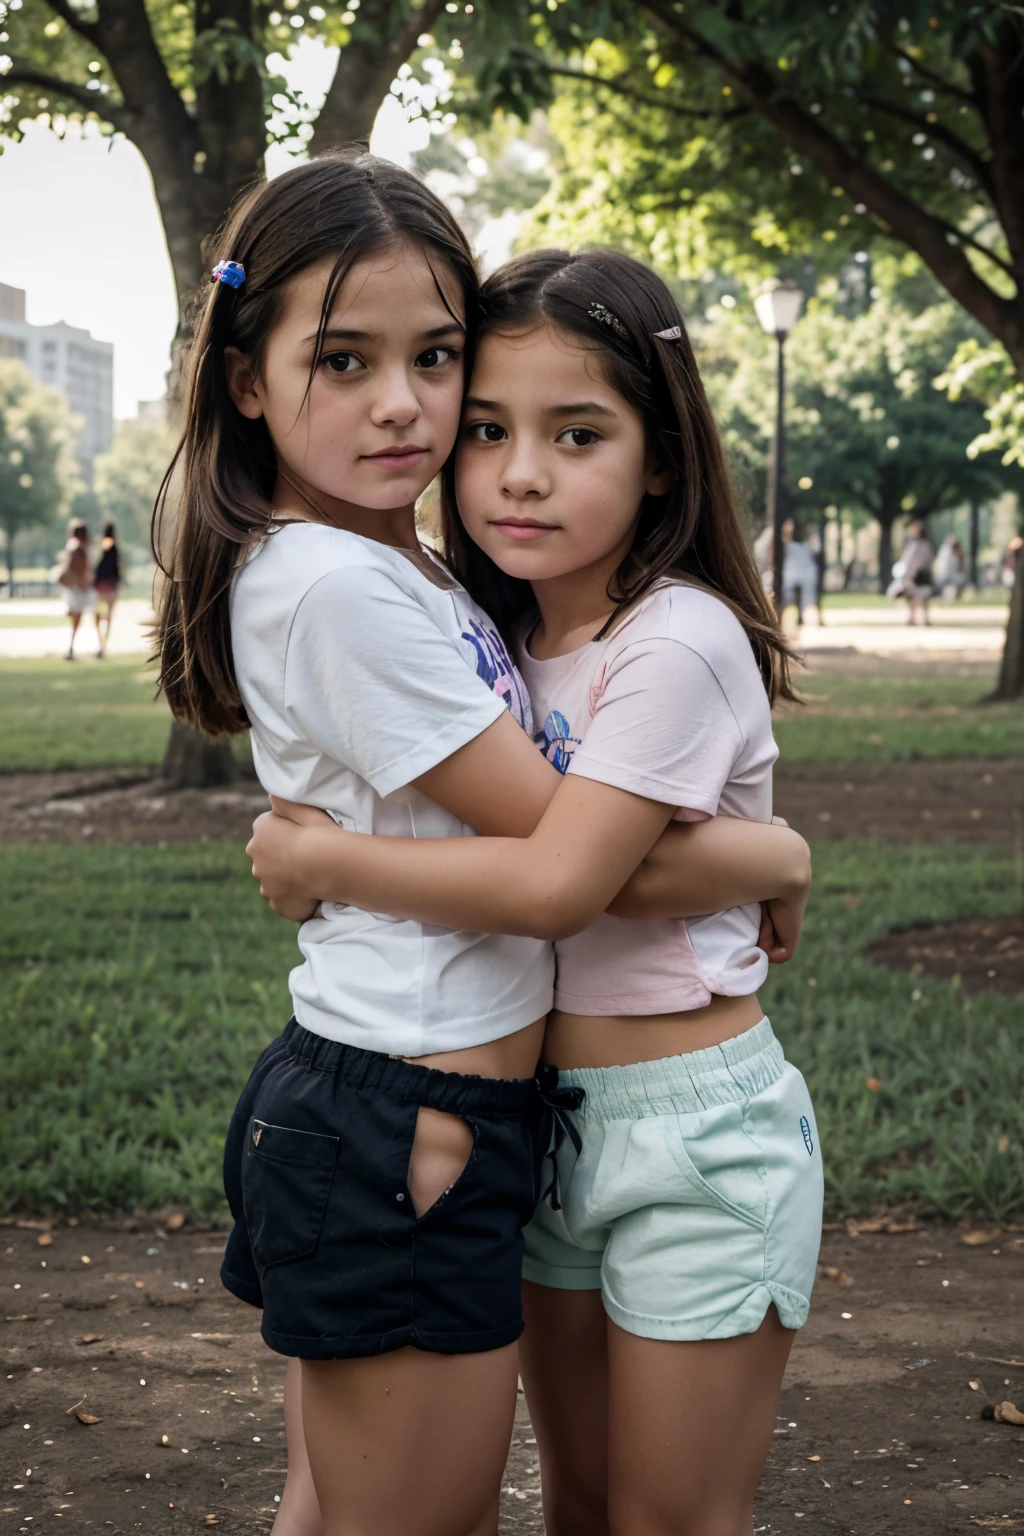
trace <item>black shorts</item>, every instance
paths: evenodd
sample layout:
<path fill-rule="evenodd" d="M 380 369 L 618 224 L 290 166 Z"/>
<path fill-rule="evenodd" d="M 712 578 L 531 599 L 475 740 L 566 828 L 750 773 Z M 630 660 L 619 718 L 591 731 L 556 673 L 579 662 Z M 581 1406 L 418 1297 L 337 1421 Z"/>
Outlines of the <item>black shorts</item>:
<path fill-rule="evenodd" d="M 551 1126 L 535 1080 L 491 1080 L 438 1071 L 314 1035 L 293 1021 L 259 1058 L 233 1115 L 225 1150 L 225 1188 L 235 1221 L 220 1274 L 227 1290 L 264 1310 L 262 1333 L 267 1346 L 286 1355 L 309 1359 L 354 1358 L 412 1345 L 438 1353 L 470 1353 L 499 1348 L 518 1339 L 523 1327 L 520 1297 L 523 1228 L 535 1210 Z M 475 1142 L 463 1174 L 419 1220 L 406 1181 L 419 1106 L 458 1115 L 470 1125 Z"/>

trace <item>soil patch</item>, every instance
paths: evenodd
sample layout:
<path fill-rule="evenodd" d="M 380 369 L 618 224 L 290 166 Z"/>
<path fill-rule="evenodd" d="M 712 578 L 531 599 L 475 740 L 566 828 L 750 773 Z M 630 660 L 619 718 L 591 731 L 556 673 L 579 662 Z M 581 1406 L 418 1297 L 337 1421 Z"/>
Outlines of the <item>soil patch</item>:
<path fill-rule="evenodd" d="M 141 1530 L 152 1536 L 218 1526 L 227 1534 L 269 1532 L 283 1480 L 282 1362 L 259 1339 L 257 1314 L 222 1291 L 216 1277 L 224 1235 L 201 1231 L 169 1232 L 153 1218 L 127 1231 L 125 1225 L 5 1225 L 0 1232 L 5 1321 L 0 1323 L 6 1385 L 0 1412 L 0 1507 L 6 1531 L 29 1532 L 58 1514 L 65 1532 Z M 895 1530 L 951 1536 L 975 1529 L 1024 1530 L 1024 1429 L 982 1417 L 986 1405 L 1009 1400 L 1024 1408 L 1024 1361 L 1019 1330 L 1024 1297 L 1024 1234 L 897 1222 L 894 1234 L 871 1222 L 826 1232 L 810 1324 L 797 1338 L 758 1509 L 758 1530 L 794 1532 L 798 1515 L 815 1536 L 890 1536 Z M 535 1446 L 522 1400 L 502 1497 L 504 1536 L 542 1531 Z"/>
<path fill-rule="evenodd" d="M 256 781 L 243 779 L 236 784 L 211 790 L 173 790 L 165 781 L 137 772 L 92 770 L 87 771 L 0 775 L 0 844 L 90 843 L 164 844 L 174 842 L 232 841 L 243 845 L 249 839 L 254 818 L 269 807 L 266 796 Z"/>
<path fill-rule="evenodd" d="M 889 764 L 823 765 L 781 765 L 774 776 L 774 809 L 810 840 L 835 841 L 851 838 L 876 838 L 888 841 L 930 843 L 965 842 L 1000 844 L 1024 837 L 1024 777 L 1019 760 L 964 760 Z"/>
<path fill-rule="evenodd" d="M 875 962 L 910 974 L 948 978 L 959 977 L 964 991 L 994 993 L 1010 996 L 1024 996 L 1024 916 L 1019 914 L 996 919 L 976 919 L 921 928 L 892 930 L 881 935 L 869 946 L 867 953 Z"/>
<path fill-rule="evenodd" d="M 1024 836 L 1024 775 L 1019 762 L 1008 760 L 967 760 L 885 764 L 781 766 L 775 777 L 775 810 L 806 836 L 820 840 L 871 837 L 897 842 L 959 842 L 1000 843 Z M 125 771 L 87 771 L 0 775 L 0 844 L 87 843 L 156 844 L 174 842 L 247 841 L 254 817 L 267 807 L 266 797 L 255 781 L 242 779 L 235 785 L 212 790 L 173 791 L 163 780 Z"/>

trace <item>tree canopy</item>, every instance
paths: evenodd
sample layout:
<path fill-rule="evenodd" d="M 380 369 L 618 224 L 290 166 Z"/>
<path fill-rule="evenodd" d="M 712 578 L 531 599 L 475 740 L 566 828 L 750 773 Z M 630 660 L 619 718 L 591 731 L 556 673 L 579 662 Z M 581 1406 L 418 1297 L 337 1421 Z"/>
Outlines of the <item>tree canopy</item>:
<path fill-rule="evenodd" d="M 880 583 L 889 581 L 892 525 L 900 516 L 929 516 L 973 500 L 985 500 L 1021 483 L 1020 470 L 986 457 L 968 458 L 967 449 L 985 425 L 982 404 L 966 396 L 952 403 L 934 384 L 965 332 L 977 331 L 948 300 L 914 314 L 892 299 L 881 299 L 850 319 L 823 300 L 814 301 L 793 331 L 787 347 L 787 455 L 791 506 L 796 517 L 819 520 L 828 505 L 861 511 L 877 522 L 880 532 Z M 743 311 L 720 311 L 722 318 L 708 328 L 702 350 L 708 385 L 731 457 L 743 481 L 759 492 L 765 476 L 773 427 L 773 345 Z"/>
<path fill-rule="evenodd" d="M 17 536 L 26 528 L 51 526 L 64 514 L 78 481 L 72 453 L 76 423 L 62 394 L 35 381 L 24 364 L 16 359 L 0 359 L 0 526 L 4 530 L 9 580 L 13 585 Z"/>
<path fill-rule="evenodd" d="M 109 451 L 95 462 L 95 484 L 97 500 L 103 516 L 115 520 L 121 541 L 149 550 L 151 516 L 156 496 L 174 450 L 174 437 L 162 422 L 140 420 L 121 423 Z"/>
<path fill-rule="evenodd" d="M 324 0 L 323 4 L 280 0 L 279 9 L 237 0 L 0 0 L 0 76 L 5 94 L 0 130 L 16 138 L 21 120 L 42 115 L 61 133 L 69 121 L 92 120 L 106 133 L 122 133 L 138 147 L 149 165 L 164 225 L 180 303 L 183 309 L 203 274 L 202 246 L 240 189 L 262 174 L 265 148 L 274 139 L 303 152 L 368 137 L 381 102 L 399 69 L 446 13 L 444 0 Z M 299 35 L 316 37 L 339 49 L 335 72 L 321 109 L 315 114 L 291 92 L 279 72 L 283 56 Z"/>
<path fill-rule="evenodd" d="M 551 107 L 564 165 L 543 211 L 553 232 L 570 222 L 587 237 L 636 242 L 691 269 L 729 252 L 750 268 L 863 245 L 888 236 L 915 251 L 950 295 L 1024 368 L 1024 85 L 1024 12 L 995 0 L 870 0 L 856 6 L 787 0 L 558 0 L 545 8 L 522 7 L 522 34 L 498 62 L 489 57 L 486 27 L 466 43 L 466 95 L 486 112 L 494 103 L 525 115 L 538 106 Z"/>

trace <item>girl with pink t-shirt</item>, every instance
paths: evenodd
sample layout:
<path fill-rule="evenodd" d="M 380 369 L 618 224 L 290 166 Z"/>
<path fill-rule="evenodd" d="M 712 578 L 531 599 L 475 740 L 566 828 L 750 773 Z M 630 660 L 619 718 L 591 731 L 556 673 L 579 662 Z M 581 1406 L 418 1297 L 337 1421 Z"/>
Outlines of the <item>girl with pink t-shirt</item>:
<path fill-rule="evenodd" d="M 787 654 L 749 554 L 693 353 L 672 294 L 648 269 L 620 253 L 540 251 L 508 263 L 483 286 L 483 323 L 456 457 L 445 473 L 445 547 L 454 572 L 514 641 L 532 703 L 538 747 L 565 777 L 532 836 L 420 841 L 346 833 L 309 809 L 284 805 L 258 823 L 250 850 L 263 892 L 287 912 L 314 898 L 447 927 L 554 939 L 558 979 L 543 1054 L 557 1078 L 552 1180 L 526 1233 L 525 1316 L 520 1362 L 540 1452 L 546 1528 L 554 1536 L 595 1529 L 733 1536 L 747 1532 L 793 1334 L 806 1320 L 821 1230 L 822 1166 L 812 1106 L 801 1074 L 787 1062 L 757 999 L 772 945 L 757 905 L 680 920 L 667 893 L 659 920 L 657 866 L 644 885 L 644 859 L 669 824 L 718 816 L 771 821 L 772 700 L 791 696 Z M 638 865 L 629 900 L 614 897 Z"/>

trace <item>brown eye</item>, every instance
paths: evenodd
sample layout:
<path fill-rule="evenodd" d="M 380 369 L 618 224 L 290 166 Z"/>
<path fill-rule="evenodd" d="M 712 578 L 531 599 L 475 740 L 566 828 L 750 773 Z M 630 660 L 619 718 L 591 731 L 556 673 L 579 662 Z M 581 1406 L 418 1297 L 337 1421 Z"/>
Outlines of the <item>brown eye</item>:
<path fill-rule="evenodd" d="M 339 375 L 353 372 L 364 366 L 359 358 L 354 353 L 335 353 L 325 356 L 322 360 L 322 364 L 325 369 L 333 374 Z"/>
<path fill-rule="evenodd" d="M 583 448 L 589 446 L 598 439 L 598 435 L 593 429 L 585 428 L 569 428 L 563 433 L 560 440 L 565 441 L 567 445 L 577 448 Z"/>
<path fill-rule="evenodd" d="M 427 370 L 432 370 L 452 360 L 458 356 L 456 349 L 449 347 L 432 347 L 421 353 L 416 360 L 416 365 Z"/>

